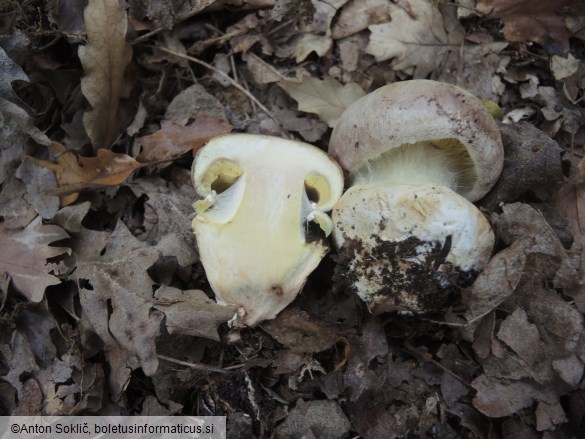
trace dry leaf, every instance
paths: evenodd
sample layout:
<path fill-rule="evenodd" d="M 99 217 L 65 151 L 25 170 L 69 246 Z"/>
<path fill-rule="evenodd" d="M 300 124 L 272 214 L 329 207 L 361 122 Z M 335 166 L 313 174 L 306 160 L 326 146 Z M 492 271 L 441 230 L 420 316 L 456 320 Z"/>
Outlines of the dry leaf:
<path fill-rule="evenodd" d="M 69 39 L 72 42 L 79 43 L 82 39 L 82 37 L 85 32 L 85 24 L 83 20 L 83 11 L 87 4 L 87 0 L 48 0 L 51 6 L 50 11 L 50 19 L 57 25 L 59 32 Z"/>
<path fill-rule="evenodd" d="M 500 130 L 504 147 L 504 169 L 495 186 L 479 204 L 492 212 L 503 202 L 511 203 L 516 201 L 523 195 L 529 191 L 534 194 L 541 200 L 547 200 L 560 186 L 563 180 L 561 164 L 561 154 L 562 150 L 556 142 L 531 124 L 527 123 L 520 123 L 511 125 L 500 125 Z"/>
<path fill-rule="evenodd" d="M 92 106 L 92 110 L 85 113 L 83 119 L 86 130 L 94 146 L 99 148 L 108 147 L 115 139 L 118 133 L 118 106 L 123 84 L 124 72 L 131 58 L 132 52 L 131 46 L 126 42 L 127 21 L 127 12 L 119 6 L 119 0 L 90 0 L 84 12 L 88 44 L 78 48 L 79 57 L 85 72 L 85 76 L 81 81 L 82 92 Z"/>
<path fill-rule="evenodd" d="M 17 105 L 22 108 L 29 108 L 14 92 L 12 86 L 12 82 L 16 80 L 25 81 L 29 81 L 27 76 L 20 66 L 10 59 L 2 47 L 0 47 L 0 99 L 5 99 Z"/>
<path fill-rule="evenodd" d="M 311 318 L 307 313 L 293 308 L 288 308 L 283 311 L 273 320 L 267 321 L 261 324 L 262 329 L 267 332 L 278 341 L 288 347 L 295 352 L 319 352 L 329 348 L 334 344 L 337 336 L 333 327 L 322 322 Z"/>
<path fill-rule="evenodd" d="M 175 96 L 167 108 L 164 118 L 175 122 L 181 125 L 186 125 L 189 119 L 194 119 L 200 114 L 204 114 L 208 117 L 227 120 L 223 104 L 215 97 L 206 91 L 206 90 L 201 84 L 194 84 Z"/>
<path fill-rule="evenodd" d="M 331 127 L 333 127 L 345 109 L 352 103 L 361 97 L 365 95 L 364 91 L 355 83 L 343 85 L 331 77 L 327 76 L 322 80 L 309 76 L 305 76 L 301 82 L 283 81 L 279 81 L 278 85 L 283 89 L 294 99 L 298 102 L 298 107 L 300 111 L 317 114 L 325 122 Z"/>
<path fill-rule="evenodd" d="M 497 336 L 502 341 L 508 346 L 524 361 L 531 365 L 543 360 L 544 352 L 537 326 L 529 322 L 527 314 L 525 310 L 518 308 L 501 323 Z"/>
<path fill-rule="evenodd" d="M 37 213 L 47 220 L 52 218 L 59 208 L 59 198 L 48 193 L 48 191 L 55 189 L 57 185 L 55 174 L 47 168 L 35 166 L 31 161 L 25 160 L 20 165 L 15 175 L 20 180 L 26 185 L 27 191 L 23 198 L 30 203 L 35 209 Z"/>
<path fill-rule="evenodd" d="M 121 347 L 133 356 L 138 358 L 145 373 L 150 376 L 156 371 L 158 364 L 155 347 L 155 339 L 159 332 L 163 314 L 159 311 L 152 311 L 152 281 L 147 271 L 158 259 L 160 254 L 157 249 L 135 239 L 123 222 L 119 221 L 116 229 L 112 235 L 103 255 L 78 255 L 78 267 L 75 273 L 79 285 L 81 305 L 94 330 L 104 342 L 108 351 Z"/>
<path fill-rule="evenodd" d="M 384 327 L 380 320 L 376 317 L 369 317 L 363 326 L 361 336 L 353 336 L 349 338 L 352 351 L 348 363 L 344 372 L 344 381 L 347 392 L 351 401 L 357 401 L 363 394 L 367 394 L 370 389 L 376 389 L 383 385 L 386 380 L 386 374 L 392 371 L 391 367 L 386 368 L 383 362 L 389 353 L 389 348 L 387 340 L 384 333 Z M 380 363 L 374 360 L 377 358 L 380 359 Z"/>
<path fill-rule="evenodd" d="M 523 382 L 511 382 L 493 377 L 488 377 L 485 375 L 481 375 L 470 383 L 477 392 L 472 405 L 485 415 L 494 418 L 513 415 L 523 408 L 530 406 L 539 395 L 538 391 L 533 388 L 530 384 Z"/>
<path fill-rule="evenodd" d="M 395 70 L 411 72 L 414 78 L 423 78 L 436 69 L 449 52 L 459 50 L 464 41 L 464 30 L 455 17 L 456 10 L 448 5 L 442 8 L 433 2 L 425 0 L 401 0 L 397 4 L 391 3 L 390 8 L 392 20 L 386 23 L 368 26 L 371 32 L 370 41 L 366 51 L 375 56 L 377 61 L 394 59 L 392 65 Z"/>
<path fill-rule="evenodd" d="M 158 244 L 167 235 L 171 234 L 177 236 L 190 250 L 192 257 L 195 261 L 197 254 L 195 237 L 192 231 L 191 224 L 193 217 L 193 209 L 192 205 L 197 196 L 191 181 L 190 171 L 186 170 L 175 171 L 173 181 L 167 181 L 157 176 L 150 176 L 141 178 L 127 185 L 137 197 L 144 197 L 144 203 L 145 215 L 143 225 L 144 233 L 137 235 L 139 240 L 148 242 L 152 245 Z M 148 217 L 145 212 L 152 212 Z"/>
<path fill-rule="evenodd" d="M 477 324 L 481 318 L 487 315 L 504 301 L 508 297 L 513 294 L 524 272 L 526 261 L 525 251 L 533 244 L 530 238 L 526 237 L 516 241 L 511 245 L 498 253 L 491 259 L 486 267 L 478 277 L 470 288 L 462 292 L 464 301 L 469 306 L 464 316 L 468 322 Z"/>
<path fill-rule="evenodd" d="M 60 241 L 69 237 L 63 229 L 54 225 L 43 225 L 41 217 L 38 217 L 24 229 L 17 232 L 0 227 L 0 246 L 3 250 L 0 254 L 0 271 L 9 273 L 13 285 L 17 290 L 31 301 L 38 302 L 42 300 L 46 287 L 58 284 L 62 281 L 57 276 L 66 270 L 62 263 L 48 261 L 50 259 L 70 253 L 70 249 L 62 247 L 54 247 L 49 245 L 54 242 Z"/>
<path fill-rule="evenodd" d="M 56 142 L 51 142 L 50 149 L 53 155 L 57 157 L 57 164 L 27 156 L 27 159 L 40 166 L 51 169 L 55 172 L 60 188 L 58 192 L 62 194 L 70 193 L 61 197 L 61 204 L 64 206 L 72 203 L 77 199 L 79 191 L 88 188 L 104 186 L 118 185 L 125 181 L 132 172 L 145 165 L 138 162 L 128 155 L 115 153 L 104 149 L 99 149 L 96 157 L 81 157 L 72 152 L 66 151 L 64 147 Z"/>
<path fill-rule="evenodd" d="M 350 0 L 341 10 L 332 30 L 332 35 L 334 39 L 340 39 L 352 35 L 365 29 L 371 25 L 390 21 L 391 17 L 391 3 L 386 0 Z"/>
<path fill-rule="evenodd" d="M 286 77 L 277 70 L 271 65 L 267 63 L 255 54 L 251 52 L 246 54 L 246 60 L 247 66 L 253 76 L 254 80 L 257 84 L 264 84 L 276 82 L 282 80 L 286 80 Z"/>
<path fill-rule="evenodd" d="M 203 114 L 198 114 L 195 121 L 188 125 L 183 126 L 171 121 L 162 120 L 161 125 L 161 129 L 150 135 L 140 138 L 143 150 L 137 158 L 138 162 L 147 163 L 162 161 L 168 161 L 181 156 L 187 152 L 192 151 L 194 155 L 200 147 L 205 143 L 212 138 L 220 135 L 229 133 L 232 129 L 231 125 L 222 119 L 214 117 L 210 117 Z"/>
<path fill-rule="evenodd" d="M 320 57 L 326 54 L 331 47 L 332 43 L 331 31 L 330 29 L 332 20 L 338 11 L 348 0 L 330 0 L 326 2 L 313 0 L 314 12 L 312 21 L 307 24 L 300 26 L 300 31 L 293 39 L 292 44 L 294 51 L 294 56 L 297 63 L 298 64 L 305 60 L 313 51 Z"/>
<path fill-rule="evenodd" d="M 502 56 L 500 52 L 509 45 L 505 42 L 488 42 L 479 44 L 465 44 L 459 50 L 450 52 L 442 62 L 438 69 L 432 73 L 431 79 L 451 83 L 467 90 L 480 99 L 488 99 L 497 102 L 501 93 L 497 85 L 502 82 L 496 73 L 500 67 Z"/>
<path fill-rule="evenodd" d="M 207 338 L 220 341 L 217 329 L 220 325 L 231 319 L 237 311 L 237 307 L 232 305 L 222 306 L 207 297 L 203 291 L 197 290 L 187 290 L 183 291 L 173 287 L 161 286 L 155 293 L 156 302 L 154 306 L 166 315 L 165 325 L 170 334 L 181 334 Z"/>
<path fill-rule="evenodd" d="M 334 439 L 342 439 L 348 437 L 352 425 L 337 402 L 333 400 L 316 400 L 304 402 L 301 398 L 296 403 L 295 407 L 290 410 L 286 419 L 274 429 L 276 439 L 294 439 L 298 438 L 305 439 L 323 438 Z"/>
<path fill-rule="evenodd" d="M 556 80 L 561 80 L 569 77 L 576 73 L 579 69 L 581 63 L 581 59 L 576 59 L 570 52 L 567 58 L 556 55 L 553 55 L 550 60 L 550 69 L 552 73 Z"/>
<path fill-rule="evenodd" d="M 478 0 L 476 7 L 478 12 L 494 17 L 502 18 L 504 22 L 504 27 L 502 31 L 508 41 L 533 41 L 539 43 L 551 54 L 561 54 L 569 51 L 569 38 L 573 35 L 567 26 L 567 19 L 573 17 L 582 19 L 585 15 L 581 2 L 572 0 L 560 0 L 553 2 L 545 0 Z"/>

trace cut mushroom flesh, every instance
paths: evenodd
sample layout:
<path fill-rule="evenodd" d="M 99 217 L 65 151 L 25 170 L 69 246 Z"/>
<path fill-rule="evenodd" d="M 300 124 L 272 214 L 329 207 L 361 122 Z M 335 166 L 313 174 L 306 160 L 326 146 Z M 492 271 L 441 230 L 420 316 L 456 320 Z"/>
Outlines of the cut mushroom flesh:
<path fill-rule="evenodd" d="M 212 288 L 219 302 L 238 305 L 239 309 L 235 325 L 251 326 L 263 320 L 273 318 L 294 299 L 304 284 L 308 275 L 314 270 L 329 249 L 323 239 L 307 241 L 307 231 L 312 222 L 323 230 L 322 238 L 328 235 L 332 228 L 330 218 L 324 213 L 331 210 L 343 191 L 343 177 L 340 167 L 322 151 L 308 144 L 268 136 L 237 134 L 215 138 L 198 152 L 192 172 L 195 187 L 202 199 L 194 204 L 196 215 L 192 224 L 196 237 L 201 260 Z"/>

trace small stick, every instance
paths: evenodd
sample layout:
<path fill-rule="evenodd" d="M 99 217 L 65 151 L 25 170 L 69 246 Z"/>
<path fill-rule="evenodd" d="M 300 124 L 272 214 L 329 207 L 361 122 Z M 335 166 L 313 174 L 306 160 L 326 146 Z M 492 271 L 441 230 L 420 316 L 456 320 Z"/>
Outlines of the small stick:
<path fill-rule="evenodd" d="M 166 53 L 185 59 L 202 66 L 224 78 L 232 85 L 244 94 L 251 100 L 271 118 L 276 122 L 282 133 L 288 136 L 290 135 L 283 129 L 281 122 L 256 98 L 256 97 L 228 75 L 211 65 L 202 60 L 167 49 L 159 47 L 158 49 Z"/>
<path fill-rule="evenodd" d="M 160 354 L 156 356 L 160 359 L 173 363 L 181 365 L 188 367 L 192 369 L 210 372 L 214 372 L 218 373 L 231 375 L 235 374 L 239 374 L 242 372 L 228 370 L 221 368 L 210 366 L 204 364 L 188 362 L 180 360 Z"/>

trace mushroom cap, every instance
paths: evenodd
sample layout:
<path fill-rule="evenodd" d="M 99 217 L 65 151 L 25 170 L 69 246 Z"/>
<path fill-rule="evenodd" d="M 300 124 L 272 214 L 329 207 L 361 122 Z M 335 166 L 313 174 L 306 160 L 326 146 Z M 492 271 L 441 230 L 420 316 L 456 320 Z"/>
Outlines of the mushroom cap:
<path fill-rule="evenodd" d="M 455 191 L 471 201 L 477 201 L 487 193 L 499 177 L 503 166 L 503 149 L 500 135 L 496 122 L 480 101 L 470 93 L 454 85 L 428 80 L 409 80 L 384 86 L 354 102 L 342 115 L 334 128 L 329 145 L 329 152 L 348 172 L 354 184 L 361 174 L 367 174 L 372 165 L 378 161 L 391 160 L 389 156 L 398 148 L 406 148 L 410 145 L 425 143 L 444 151 L 457 178 Z"/>
<path fill-rule="evenodd" d="M 467 286 L 484 267 L 488 261 L 494 245 L 494 236 L 489 223 L 483 214 L 469 201 L 444 186 L 443 185 L 398 185 L 371 187 L 353 186 L 341 198 L 332 212 L 334 226 L 334 238 L 340 249 L 340 261 L 344 271 L 341 283 L 353 290 L 366 302 L 371 312 L 376 313 L 387 311 L 429 312 L 440 308 L 463 286 Z"/>
<path fill-rule="evenodd" d="M 329 249 L 323 239 L 307 240 L 308 222 L 315 221 L 325 230 L 331 230 L 331 220 L 324 212 L 330 210 L 340 197 L 343 189 L 343 176 L 340 167 L 325 153 L 316 147 L 300 142 L 261 135 L 233 134 L 214 138 L 197 153 L 192 170 L 192 177 L 196 190 L 203 198 L 194 205 L 197 214 L 192 223 L 198 245 L 200 257 L 210 284 L 219 302 L 238 305 L 237 326 L 251 326 L 263 320 L 273 318 L 296 297 L 310 273 L 314 270 Z"/>

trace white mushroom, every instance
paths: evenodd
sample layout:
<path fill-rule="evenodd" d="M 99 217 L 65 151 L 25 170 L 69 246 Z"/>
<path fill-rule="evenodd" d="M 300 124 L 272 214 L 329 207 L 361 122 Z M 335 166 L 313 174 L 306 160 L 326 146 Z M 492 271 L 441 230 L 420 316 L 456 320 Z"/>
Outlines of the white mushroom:
<path fill-rule="evenodd" d="M 332 229 L 331 219 L 325 212 L 330 211 L 343 192 L 343 177 L 340 167 L 321 150 L 305 143 L 260 135 L 235 134 L 218 137 L 212 140 L 199 151 L 193 164 L 192 175 L 195 188 L 202 199 L 194 204 L 196 215 L 192 224 L 196 237 L 201 260 L 211 286 L 219 302 L 238 305 L 237 326 L 251 326 L 265 319 L 272 319 L 296 297 L 309 275 L 317 266 L 329 249 L 324 239 Z M 315 234 L 312 222 L 323 232 Z"/>
<path fill-rule="evenodd" d="M 330 141 L 329 152 L 349 173 L 351 186 L 333 210 L 334 239 L 340 250 L 340 266 L 337 282 L 354 290 L 367 304 L 370 311 L 376 313 L 387 311 L 427 312 L 440 308 L 462 286 L 469 285 L 486 264 L 492 252 L 494 237 L 487 219 L 472 203 L 485 195 L 497 180 L 503 165 L 503 149 L 497 125 L 480 101 L 465 90 L 449 84 L 426 80 L 414 80 L 387 85 L 358 100 L 347 109 L 337 123 Z"/>

